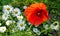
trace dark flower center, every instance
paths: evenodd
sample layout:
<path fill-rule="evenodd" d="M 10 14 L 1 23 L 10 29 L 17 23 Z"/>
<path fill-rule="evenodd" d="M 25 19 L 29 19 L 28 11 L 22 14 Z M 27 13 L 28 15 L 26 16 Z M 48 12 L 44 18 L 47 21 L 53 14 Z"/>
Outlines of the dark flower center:
<path fill-rule="evenodd" d="M 21 24 L 19 25 L 22 27 L 25 25 Z"/>
<path fill-rule="evenodd" d="M 37 16 L 41 16 L 41 15 L 43 11 L 44 10 L 37 10 L 36 13 Z"/>
<path fill-rule="evenodd" d="M 8 6 L 7 10 L 9 11 L 10 9 Z"/>

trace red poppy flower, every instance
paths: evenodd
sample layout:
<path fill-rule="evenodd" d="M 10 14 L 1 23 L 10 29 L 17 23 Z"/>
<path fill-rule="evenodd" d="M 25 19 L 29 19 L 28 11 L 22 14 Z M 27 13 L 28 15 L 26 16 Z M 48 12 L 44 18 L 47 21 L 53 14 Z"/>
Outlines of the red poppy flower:
<path fill-rule="evenodd" d="M 38 3 L 30 5 L 30 7 L 26 8 L 24 14 L 26 16 L 28 23 L 29 21 L 32 25 L 37 26 L 38 26 L 42 23 L 48 19 L 49 19 L 48 12 L 46 9 L 46 5 L 43 3 Z"/>

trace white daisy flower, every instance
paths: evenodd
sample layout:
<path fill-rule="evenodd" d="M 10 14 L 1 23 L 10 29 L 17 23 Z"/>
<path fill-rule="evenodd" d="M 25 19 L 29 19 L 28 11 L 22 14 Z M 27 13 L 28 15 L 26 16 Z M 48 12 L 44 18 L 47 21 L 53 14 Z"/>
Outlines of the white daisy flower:
<path fill-rule="evenodd" d="M 7 21 L 6 22 L 7 27 L 8 26 L 12 24 L 12 22 L 13 21 L 9 20 Z"/>
<path fill-rule="evenodd" d="M 15 16 L 19 16 L 21 13 L 21 12 L 19 8 L 15 8 L 12 13 L 14 14 L 11 15 Z"/>
<path fill-rule="evenodd" d="M 23 18 L 22 14 L 21 16 L 17 16 L 18 21 L 19 20 L 22 20 Z"/>
<path fill-rule="evenodd" d="M 28 6 L 23 6 L 23 9 L 26 9 L 27 7 Z"/>
<path fill-rule="evenodd" d="M 5 14 L 3 14 L 2 17 L 3 20 L 7 20 L 9 15 Z"/>
<path fill-rule="evenodd" d="M 38 35 L 42 34 L 41 33 L 37 28 L 33 28 L 33 32 L 34 32 Z"/>
<path fill-rule="evenodd" d="M 6 14 L 8 14 L 12 12 L 13 8 L 11 5 L 4 5 L 3 8 L 3 12 Z"/>
<path fill-rule="evenodd" d="M 0 27 L 2 25 L 0 22 Z"/>
<path fill-rule="evenodd" d="M 53 24 L 52 23 L 50 27 L 52 28 L 50 29 L 59 30 L 59 22 L 57 21 L 55 22 Z M 55 26 L 55 24 L 56 24 L 56 25 Z"/>
<path fill-rule="evenodd" d="M 0 27 L 0 32 L 3 33 L 6 31 L 6 27 L 5 26 L 1 26 L 3 27 Z"/>
<path fill-rule="evenodd" d="M 25 23 L 24 25 L 24 21 L 20 21 L 16 23 L 18 24 L 17 25 L 18 29 L 23 30 L 25 29 L 26 25 Z"/>

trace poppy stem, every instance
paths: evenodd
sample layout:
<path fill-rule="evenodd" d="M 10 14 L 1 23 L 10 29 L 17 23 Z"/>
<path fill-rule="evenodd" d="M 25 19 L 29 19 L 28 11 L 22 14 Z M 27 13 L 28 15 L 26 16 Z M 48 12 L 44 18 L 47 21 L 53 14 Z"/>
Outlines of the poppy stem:
<path fill-rule="evenodd" d="M 32 25 L 26 30 L 29 31 L 31 29 Z"/>

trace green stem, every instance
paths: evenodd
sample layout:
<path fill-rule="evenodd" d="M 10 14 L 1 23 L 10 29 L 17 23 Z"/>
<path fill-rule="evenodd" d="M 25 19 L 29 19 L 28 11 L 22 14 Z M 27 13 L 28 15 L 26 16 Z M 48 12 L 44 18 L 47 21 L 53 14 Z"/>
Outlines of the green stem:
<path fill-rule="evenodd" d="M 49 28 L 40 32 L 42 33 L 52 28 Z"/>
<path fill-rule="evenodd" d="M 7 32 L 6 31 L 6 36 L 7 36 Z"/>
<path fill-rule="evenodd" d="M 29 31 L 31 29 L 32 25 L 26 30 Z"/>

